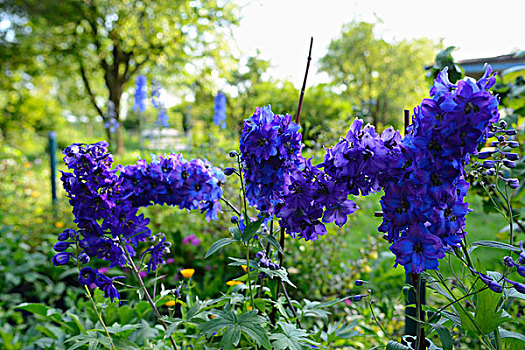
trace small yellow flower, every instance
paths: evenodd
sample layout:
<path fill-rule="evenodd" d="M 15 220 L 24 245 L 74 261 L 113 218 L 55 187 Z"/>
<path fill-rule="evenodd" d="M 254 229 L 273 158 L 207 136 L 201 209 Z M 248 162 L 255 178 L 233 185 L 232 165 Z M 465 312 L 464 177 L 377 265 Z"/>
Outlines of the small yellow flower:
<path fill-rule="evenodd" d="M 212 319 L 216 318 L 216 316 L 214 315 L 210 315 L 208 316 Z"/>
<path fill-rule="evenodd" d="M 369 254 L 369 258 L 375 260 L 377 260 L 378 256 L 378 255 L 377 251 L 373 251 Z"/>
<path fill-rule="evenodd" d="M 247 272 L 247 265 L 241 265 L 241 266 L 245 273 Z"/>
<path fill-rule="evenodd" d="M 31 167 L 31 163 L 27 162 L 25 162 L 24 165 L 25 168 L 27 168 Z"/>
<path fill-rule="evenodd" d="M 363 267 L 363 272 L 368 273 L 372 272 L 372 270 L 370 266 L 366 265 L 364 266 Z"/>
<path fill-rule="evenodd" d="M 60 221 L 59 221 L 55 223 L 55 227 L 59 228 L 63 228 L 64 227 L 64 223 Z"/>
<path fill-rule="evenodd" d="M 176 303 L 175 300 L 171 300 L 169 301 L 168 301 L 164 304 L 169 307 L 173 307 Z"/>
<path fill-rule="evenodd" d="M 32 197 L 36 198 L 40 197 L 40 192 L 38 191 L 34 191 L 31 193 Z"/>
<path fill-rule="evenodd" d="M 192 277 L 194 275 L 195 269 L 184 269 L 179 272 L 181 273 L 183 277 L 188 279 Z"/>
<path fill-rule="evenodd" d="M 253 309 L 252 306 L 247 306 L 247 310 L 250 311 Z"/>
<path fill-rule="evenodd" d="M 233 286 L 243 284 L 241 281 L 232 280 L 225 283 L 229 286 Z"/>

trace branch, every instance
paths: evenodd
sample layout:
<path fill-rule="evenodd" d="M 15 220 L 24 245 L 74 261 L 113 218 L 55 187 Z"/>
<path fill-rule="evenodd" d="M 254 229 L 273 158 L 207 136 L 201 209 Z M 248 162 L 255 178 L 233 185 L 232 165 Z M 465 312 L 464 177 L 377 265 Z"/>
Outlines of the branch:
<path fill-rule="evenodd" d="M 89 81 L 87 78 L 86 72 L 83 64 L 82 59 L 77 57 L 80 67 L 80 71 L 83 82 L 87 92 L 90 98 L 90 100 L 100 116 L 102 117 L 105 122 L 106 118 L 106 117 L 98 105 L 97 105 L 95 96 L 90 86 Z"/>

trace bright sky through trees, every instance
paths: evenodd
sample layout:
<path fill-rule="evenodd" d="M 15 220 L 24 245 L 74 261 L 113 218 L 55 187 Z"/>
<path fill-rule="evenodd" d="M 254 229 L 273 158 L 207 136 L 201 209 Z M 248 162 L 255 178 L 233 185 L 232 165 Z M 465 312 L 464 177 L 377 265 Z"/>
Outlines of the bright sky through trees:
<path fill-rule="evenodd" d="M 456 59 L 488 57 L 507 54 L 518 49 L 525 50 L 525 27 L 522 16 L 525 11 L 525 0 L 441 0 L 437 1 L 421 0 L 251 0 L 245 2 L 241 24 L 234 31 L 240 50 L 253 54 L 259 50 L 263 58 L 270 59 L 274 67 L 270 71 L 272 76 L 279 78 L 290 78 L 296 87 L 301 85 L 306 61 L 310 36 L 314 36 L 313 63 L 309 83 L 313 84 L 325 81 L 324 77 L 316 73 L 318 67 L 317 62 L 326 52 L 329 41 L 340 34 L 342 25 L 353 20 L 373 22 L 381 21 L 380 34 L 387 40 L 398 40 L 425 37 L 438 40 L 443 38 L 444 46 L 455 46 L 459 48 L 453 53 Z"/>

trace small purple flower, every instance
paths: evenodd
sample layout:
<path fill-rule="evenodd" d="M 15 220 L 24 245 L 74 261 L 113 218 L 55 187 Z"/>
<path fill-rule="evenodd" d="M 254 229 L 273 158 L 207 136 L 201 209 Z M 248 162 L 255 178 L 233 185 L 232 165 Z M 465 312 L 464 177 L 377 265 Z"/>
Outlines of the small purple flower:
<path fill-rule="evenodd" d="M 89 285 L 96 282 L 95 281 L 97 276 L 97 271 L 96 271 L 90 267 L 85 267 L 80 270 L 79 275 L 79 282 L 83 285 Z"/>
<path fill-rule="evenodd" d="M 182 243 L 185 245 L 191 244 L 196 247 L 201 243 L 201 240 L 194 234 L 193 234 L 183 238 Z"/>
<path fill-rule="evenodd" d="M 432 269 L 437 270 L 439 263 L 438 259 L 445 257 L 445 255 L 441 241 L 437 236 L 430 234 L 427 228 L 421 223 L 415 223 L 410 225 L 407 234 L 394 242 L 390 249 L 396 256 L 396 263 L 404 266 L 407 273 L 420 273 L 428 269 Z"/>
<path fill-rule="evenodd" d="M 100 290 L 104 292 L 106 298 L 109 298 L 113 303 L 114 298 L 116 298 L 120 300 L 120 295 L 117 289 L 114 287 L 113 282 L 115 280 L 124 278 L 124 276 L 119 276 L 111 278 L 110 278 L 101 273 L 98 273 L 95 280 L 95 283 Z"/>

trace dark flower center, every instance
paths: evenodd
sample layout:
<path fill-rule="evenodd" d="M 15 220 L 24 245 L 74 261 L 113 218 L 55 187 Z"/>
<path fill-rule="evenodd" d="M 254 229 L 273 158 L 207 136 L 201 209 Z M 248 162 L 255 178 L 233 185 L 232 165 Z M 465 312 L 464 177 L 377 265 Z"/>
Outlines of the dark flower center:
<path fill-rule="evenodd" d="M 422 244 L 420 243 L 422 242 L 417 242 L 414 246 L 414 252 L 420 255 L 424 252 L 424 249 Z"/>
<path fill-rule="evenodd" d="M 435 173 L 431 175 L 431 182 L 433 186 L 438 186 L 442 184 L 442 182 L 438 174 Z"/>

